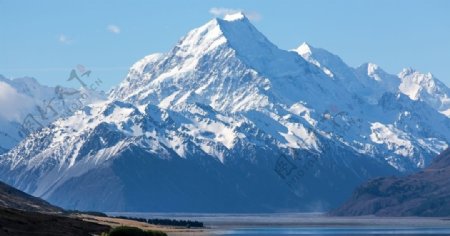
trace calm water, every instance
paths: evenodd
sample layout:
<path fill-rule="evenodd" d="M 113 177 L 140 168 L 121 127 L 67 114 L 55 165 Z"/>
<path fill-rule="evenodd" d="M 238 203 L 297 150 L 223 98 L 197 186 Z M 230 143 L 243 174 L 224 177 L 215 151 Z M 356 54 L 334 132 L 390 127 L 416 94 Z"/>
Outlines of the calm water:
<path fill-rule="evenodd" d="M 225 236 L 232 235 L 237 236 L 262 235 L 266 236 L 281 235 L 350 235 L 354 236 L 365 235 L 450 235 L 450 219 L 442 218 L 420 218 L 416 217 L 402 218 L 368 217 L 329 217 L 319 213 L 294 213 L 272 214 L 202 214 L 180 213 L 146 213 L 124 212 L 107 213 L 113 216 L 127 216 L 145 218 L 166 218 L 184 220 L 195 220 L 203 222 L 208 229 L 208 235 L 221 235 Z"/>
<path fill-rule="evenodd" d="M 259 227 L 255 228 L 247 228 L 233 229 L 221 231 L 213 231 L 212 234 L 217 235 L 262 235 L 266 236 L 279 235 L 325 235 L 329 236 L 334 235 L 351 235 L 355 236 L 362 235 L 450 235 L 450 228 L 416 228 L 412 227 L 408 228 L 364 228 L 352 227 L 340 228 L 318 227 L 305 227 L 297 228 L 275 227 Z"/>

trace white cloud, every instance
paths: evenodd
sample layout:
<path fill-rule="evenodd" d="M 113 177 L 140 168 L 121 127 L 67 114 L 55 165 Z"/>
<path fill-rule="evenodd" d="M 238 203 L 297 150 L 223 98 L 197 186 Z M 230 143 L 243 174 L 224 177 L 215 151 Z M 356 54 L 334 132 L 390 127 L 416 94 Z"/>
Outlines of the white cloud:
<path fill-rule="evenodd" d="M 17 92 L 17 90 L 8 84 L 0 81 L 0 117 L 5 119 L 9 121 L 16 121 L 20 122 L 23 116 L 29 111 L 33 108 L 34 104 L 33 100 L 29 97 L 24 95 Z"/>
<path fill-rule="evenodd" d="M 216 17 L 223 17 L 224 15 L 236 13 L 241 11 L 240 9 L 222 8 L 218 8 L 214 7 L 210 9 L 209 12 L 210 13 Z"/>
<path fill-rule="evenodd" d="M 107 30 L 112 33 L 117 34 L 118 34 L 122 31 L 121 30 L 117 25 L 111 24 L 107 26 Z"/>
<path fill-rule="evenodd" d="M 243 12 L 249 20 L 256 21 L 258 21 L 262 19 L 262 15 L 257 12 L 251 11 L 245 11 L 241 9 L 227 8 L 218 7 L 214 7 L 209 10 L 209 13 L 216 17 L 223 17 L 228 14 L 231 14 L 239 12 Z"/>
<path fill-rule="evenodd" d="M 58 40 L 60 43 L 67 44 L 71 44 L 73 40 L 71 39 L 67 36 L 63 34 L 60 34 L 58 38 Z"/>

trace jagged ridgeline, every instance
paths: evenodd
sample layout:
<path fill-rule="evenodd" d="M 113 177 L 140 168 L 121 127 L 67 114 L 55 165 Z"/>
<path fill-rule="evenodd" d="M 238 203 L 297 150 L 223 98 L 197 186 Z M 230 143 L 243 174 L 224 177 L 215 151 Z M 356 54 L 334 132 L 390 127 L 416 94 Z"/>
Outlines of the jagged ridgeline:
<path fill-rule="evenodd" d="M 248 212 L 321 211 L 335 207 L 349 197 L 356 186 L 370 178 L 407 172 L 427 166 L 435 155 L 446 148 L 450 137 L 450 122 L 447 116 L 449 89 L 432 76 L 406 69 L 400 75 L 390 75 L 374 64 L 369 63 L 355 69 L 348 66 L 338 57 L 322 49 L 317 49 L 305 44 L 292 51 L 279 49 L 257 30 L 243 14 L 234 14 L 221 19 L 214 19 L 188 33 L 169 52 L 149 55 L 133 65 L 124 81 L 110 92 L 108 99 L 91 103 L 72 115 L 55 120 L 48 126 L 30 135 L 0 158 L 0 179 L 20 189 L 68 209 L 105 211 L 206 212 Z"/>

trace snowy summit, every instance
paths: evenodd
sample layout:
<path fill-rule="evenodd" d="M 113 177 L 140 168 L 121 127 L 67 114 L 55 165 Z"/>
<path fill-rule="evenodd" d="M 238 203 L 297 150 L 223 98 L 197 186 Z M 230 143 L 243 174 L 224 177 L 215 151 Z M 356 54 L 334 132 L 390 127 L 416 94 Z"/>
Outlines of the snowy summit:
<path fill-rule="evenodd" d="M 111 91 L 108 100 L 89 105 L 71 115 L 55 120 L 48 126 L 22 140 L 19 145 L 0 156 L 0 179 L 20 189 L 68 209 L 107 211 L 248 212 L 323 211 L 334 207 L 348 197 L 356 186 L 367 179 L 410 171 L 427 166 L 435 155 L 448 147 L 450 140 L 450 120 L 447 116 L 450 92 L 446 86 L 430 75 L 424 75 L 417 72 L 392 75 L 369 63 L 353 68 L 347 65 L 340 57 L 325 50 L 304 44 L 297 50 L 289 51 L 280 49 L 255 28 L 241 12 L 213 20 L 187 33 L 169 52 L 152 54 L 135 63 L 122 83 Z"/>

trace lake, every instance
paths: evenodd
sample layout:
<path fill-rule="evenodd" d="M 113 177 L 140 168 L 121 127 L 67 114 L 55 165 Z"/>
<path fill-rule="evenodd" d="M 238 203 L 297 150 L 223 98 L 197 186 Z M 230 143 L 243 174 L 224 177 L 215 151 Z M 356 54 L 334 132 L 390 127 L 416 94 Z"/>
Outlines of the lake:
<path fill-rule="evenodd" d="M 148 213 L 126 212 L 111 212 L 107 215 L 116 216 L 124 216 L 146 218 L 159 218 L 185 220 L 194 220 L 203 222 L 207 228 L 206 232 L 200 235 L 232 235 L 236 236 L 241 235 L 262 235 L 266 236 L 279 235 L 351 235 L 355 236 L 360 235 L 450 235 L 450 219 L 446 218 L 395 217 L 330 217 L 320 213 L 287 213 L 265 214 L 224 214 L 168 213 Z"/>
<path fill-rule="evenodd" d="M 450 228 L 427 228 L 405 227 L 396 228 L 370 227 L 363 228 L 359 227 L 300 227 L 296 228 L 280 227 L 257 227 L 255 228 L 241 228 L 225 230 L 212 231 L 212 234 L 217 235 L 263 235 L 267 236 L 278 235 L 356 235 L 354 236 L 361 235 L 450 235 Z"/>

